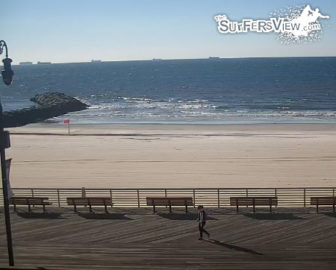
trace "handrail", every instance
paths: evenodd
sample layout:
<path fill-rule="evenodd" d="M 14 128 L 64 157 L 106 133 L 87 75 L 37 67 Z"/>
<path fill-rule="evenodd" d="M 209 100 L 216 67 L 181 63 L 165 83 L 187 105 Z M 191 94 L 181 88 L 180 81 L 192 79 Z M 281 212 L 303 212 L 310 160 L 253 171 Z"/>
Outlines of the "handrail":
<path fill-rule="evenodd" d="M 227 189 L 228 190 L 233 190 L 238 189 L 240 190 L 245 189 L 243 190 L 250 189 L 258 189 L 262 190 L 269 189 L 301 189 L 303 190 L 304 188 L 311 189 L 330 189 L 332 188 L 336 189 L 336 185 L 335 187 L 329 187 L 331 186 L 325 187 L 326 186 L 318 187 L 314 187 L 307 186 L 309 187 L 232 187 L 226 188 L 228 187 L 217 187 L 215 188 L 211 187 L 207 188 L 203 187 L 198 188 L 192 187 L 186 187 L 180 188 L 170 187 L 144 188 L 140 188 L 136 187 L 132 188 L 109 188 L 105 187 L 97 188 L 89 188 L 85 187 L 85 189 L 96 190 L 101 190 L 103 189 L 108 190 L 112 189 L 113 190 L 138 190 L 136 189 L 143 190 L 165 190 L 163 189 L 172 190 L 189 190 L 193 189 L 200 190 L 215 190 L 219 189 L 223 190 Z M 52 189 L 69 190 L 75 190 L 82 189 L 82 187 L 78 188 L 70 187 L 61 188 L 57 187 L 36 187 L 32 188 L 24 187 L 12 187 L 12 189 L 37 189 L 41 190 L 45 189 L 48 190 Z M 2 190 L 1 186 L 0 190 Z"/>
<path fill-rule="evenodd" d="M 310 197 L 319 196 L 334 196 L 336 187 L 296 187 L 246 188 L 86 188 L 82 187 L 78 188 L 44 188 L 11 188 L 15 196 L 25 196 L 48 197 L 55 207 L 67 207 L 66 198 L 74 196 L 82 197 L 99 196 L 103 196 L 110 197 L 114 207 L 146 207 L 146 198 L 154 195 L 165 196 L 189 196 L 193 198 L 194 204 L 201 204 L 208 207 L 221 208 L 230 206 L 230 197 L 243 196 L 241 197 L 276 196 L 278 199 L 278 207 L 290 207 L 307 208 L 311 207 L 310 202 Z M 0 206 L 2 205 L 0 199 Z"/>

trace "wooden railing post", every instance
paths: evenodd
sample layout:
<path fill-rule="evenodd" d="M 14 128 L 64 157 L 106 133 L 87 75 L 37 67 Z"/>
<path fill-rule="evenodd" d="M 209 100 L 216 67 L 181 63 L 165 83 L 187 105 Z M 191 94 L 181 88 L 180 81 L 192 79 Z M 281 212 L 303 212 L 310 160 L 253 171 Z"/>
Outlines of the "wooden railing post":
<path fill-rule="evenodd" d="M 137 189 L 137 196 L 138 208 L 140 208 L 140 196 L 139 189 Z"/>
<path fill-rule="evenodd" d="M 193 190 L 193 199 L 194 209 L 196 206 L 196 193 L 194 188 Z"/>
<path fill-rule="evenodd" d="M 34 190 L 35 189 L 31 188 L 31 196 L 34 197 Z M 35 205 L 32 206 L 35 207 Z"/>
<path fill-rule="evenodd" d="M 277 188 L 274 189 L 274 194 L 277 199 Z M 278 198 L 277 200 L 277 204 L 275 205 L 276 209 L 278 205 Z"/>
<path fill-rule="evenodd" d="M 57 195 L 58 207 L 60 208 L 61 207 L 60 200 L 60 192 L 58 188 L 57 190 Z"/>
<path fill-rule="evenodd" d="M 219 209 L 220 207 L 220 190 L 218 187 L 217 192 L 217 205 Z"/>
<path fill-rule="evenodd" d="M 167 197 L 167 189 L 164 189 L 165 197 Z M 166 209 L 168 207 L 166 204 Z"/>
<path fill-rule="evenodd" d="M 306 188 L 304 188 L 304 208 L 306 208 Z"/>
<path fill-rule="evenodd" d="M 246 191 L 246 197 L 250 196 L 249 195 L 249 192 L 247 187 L 245 193 Z M 246 208 L 248 208 L 249 207 L 247 203 Z"/>
<path fill-rule="evenodd" d="M 108 190 L 110 191 L 110 196 L 111 204 L 111 208 L 113 206 L 112 197 L 112 189 Z"/>
<path fill-rule="evenodd" d="M 81 191 L 82 195 L 81 193 L 82 198 L 85 198 L 86 196 L 86 192 L 85 187 L 82 187 Z M 86 208 L 87 206 L 88 205 L 83 206 Z M 90 208 L 91 210 L 91 206 L 90 204 Z"/>

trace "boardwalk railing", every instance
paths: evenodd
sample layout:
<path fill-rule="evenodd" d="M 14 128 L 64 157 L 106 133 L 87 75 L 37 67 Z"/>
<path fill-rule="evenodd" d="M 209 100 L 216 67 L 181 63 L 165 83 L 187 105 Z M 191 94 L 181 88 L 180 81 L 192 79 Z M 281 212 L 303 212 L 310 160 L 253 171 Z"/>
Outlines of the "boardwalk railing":
<path fill-rule="evenodd" d="M 62 207 L 67 207 L 66 197 L 72 197 L 99 196 L 110 197 L 114 207 L 146 207 L 146 197 L 161 196 L 186 196 L 193 197 L 194 205 L 203 205 L 207 207 L 226 207 L 230 206 L 230 197 L 235 197 L 274 196 L 278 197 L 278 207 L 310 207 L 310 197 L 335 196 L 335 187 L 299 187 L 297 188 L 142 188 L 138 189 L 134 188 L 119 188 L 115 189 L 101 188 L 11 188 L 15 196 L 49 197 L 49 201 L 53 202 L 53 206 Z M 0 206 L 3 206 L 2 190 L 0 188 Z"/>

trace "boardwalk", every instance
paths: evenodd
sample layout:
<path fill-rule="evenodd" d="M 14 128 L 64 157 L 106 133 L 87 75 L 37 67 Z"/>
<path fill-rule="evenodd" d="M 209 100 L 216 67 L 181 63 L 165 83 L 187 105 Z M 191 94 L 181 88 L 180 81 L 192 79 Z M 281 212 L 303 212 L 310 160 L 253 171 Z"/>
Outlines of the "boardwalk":
<path fill-rule="evenodd" d="M 305 213 L 303 209 L 294 210 L 277 209 L 277 213 L 269 214 L 261 210 L 255 216 L 247 213 L 252 209 L 242 209 L 242 213 L 237 215 L 230 209 L 210 209 L 207 228 L 211 233 L 211 240 L 198 241 L 196 217 L 195 212 L 184 215 L 181 209 L 171 215 L 164 209 L 158 214 L 153 215 L 150 209 L 113 209 L 110 214 L 105 214 L 99 209 L 96 214 L 90 214 L 84 209 L 81 214 L 74 214 L 71 209 L 59 208 L 48 208 L 48 215 L 39 214 L 41 209 L 33 209 L 36 214 L 28 215 L 22 207 L 19 214 L 12 214 L 12 223 L 16 264 L 19 267 L 43 267 L 50 269 L 242 269 L 336 269 L 336 215 L 326 213 L 331 209 L 321 209 L 321 214 Z M 3 211 L 1 211 L 0 244 L 0 268 L 7 265 Z"/>

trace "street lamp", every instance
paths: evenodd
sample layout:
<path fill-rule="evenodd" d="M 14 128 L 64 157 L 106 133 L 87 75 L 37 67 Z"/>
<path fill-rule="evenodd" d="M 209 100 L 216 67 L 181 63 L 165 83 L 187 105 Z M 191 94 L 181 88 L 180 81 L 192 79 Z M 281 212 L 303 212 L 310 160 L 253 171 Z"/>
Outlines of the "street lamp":
<path fill-rule="evenodd" d="M 14 73 L 11 68 L 11 65 L 12 59 L 8 58 L 8 48 L 6 43 L 4 40 L 0 40 L 0 56 L 3 52 L 3 48 L 5 48 L 6 52 L 6 58 L 2 60 L 4 65 L 4 69 L 2 72 L 1 71 L 3 80 L 6 85 L 10 85 L 12 81 Z"/>
<path fill-rule="evenodd" d="M 2 183 L 4 203 L 5 220 L 6 228 L 7 239 L 8 257 L 10 266 L 14 266 L 14 261 L 12 241 L 11 227 L 10 218 L 9 205 L 8 186 L 6 164 L 5 149 L 10 147 L 9 133 L 6 131 L 4 131 L 3 111 L 0 99 L 0 143 L 1 163 Z M 8 56 L 8 50 L 6 42 L 4 40 L 0 40 L 0 56 L 3 52 L 4 47 L 6 51 L 6 57 L 3 61 L 4 65 L 4 70 L 0 73 L 2 73 L 3 82 L 7 85 L 11 84 L 14 73 L 11 68 L 11 64 L 12 60 Z"/>

